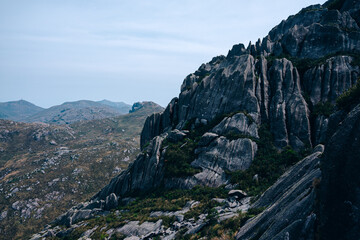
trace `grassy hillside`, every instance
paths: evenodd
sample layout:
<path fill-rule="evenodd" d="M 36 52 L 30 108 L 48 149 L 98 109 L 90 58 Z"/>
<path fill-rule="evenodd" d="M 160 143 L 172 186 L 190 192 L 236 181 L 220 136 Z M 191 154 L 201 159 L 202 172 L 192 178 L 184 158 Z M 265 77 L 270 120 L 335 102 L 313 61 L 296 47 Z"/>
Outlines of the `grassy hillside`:
<path fill-rule="evenodd" d="M 0 119 L 0 239 L 24 239 L 32 233 L 38 231 L 46 224 L 72 206 L 89 198 L 108 183 L 111 178 L 118 174 L 132 162 L 139 151 L 139 135 L 146 117 L 150 114 L 163 110 L 159 105 L 149 103 L 139 110 L 133 113 L 112 118 L 80 122 L 70 125 L 54 125 L 30 123 L 20 123 Z"/>
<path fill-rule="evenodd" d="M 3 119 L 7 119 L 17 121 L 19 121 L 39 112 L 43 110 L 45 110 L 44 109 L 24 100 L 21 100 L 17 101 L 12 101 L 8 102 L 0 103 L 0 118 Z"/>

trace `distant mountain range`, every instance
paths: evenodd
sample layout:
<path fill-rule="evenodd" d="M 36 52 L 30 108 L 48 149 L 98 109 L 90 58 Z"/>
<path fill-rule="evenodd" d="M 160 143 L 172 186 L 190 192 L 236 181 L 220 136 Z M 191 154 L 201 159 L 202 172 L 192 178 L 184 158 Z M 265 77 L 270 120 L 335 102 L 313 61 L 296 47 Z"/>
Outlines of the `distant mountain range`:
<path fill-rule="evenodd" d="M 73 124 L 63 125 L 58 125 L 39 123 L 26 123 L 0 119 L 0 232 L 0 239 L 28 239 L 28 235 L 39 230 L 47 223 L 76 203 L 84 201 L 93 195 L 113 177 L 117 175 L 131 163 L 139 152 L 139 140 L 141 130 L 147 116 L 164 110 L 162 107 L 152 102 L 142 102 L 135 105 L 141 108 L 134 112 L 110 118 L 86 121 L 79 121 Z M 82 105 L 88 106 L 88 101 L 81 101 L 76 104 L 78 107 Z"/>
<path fill-rule="evenodd" d="M 131 109 L 131 105 L 121 102 L 112 102 L 107 100 L 97 101 L 83 100 L 71 102 L 66 102 L 60 105 L 54 106 L 47 109 L 42 108 L 24 100 L 0 103 L 0 118 L 22 122 L 42 122 L 52 124 L 68 124 L 83 120 L 92 120 L 118 116 L 128 113 Z"/>

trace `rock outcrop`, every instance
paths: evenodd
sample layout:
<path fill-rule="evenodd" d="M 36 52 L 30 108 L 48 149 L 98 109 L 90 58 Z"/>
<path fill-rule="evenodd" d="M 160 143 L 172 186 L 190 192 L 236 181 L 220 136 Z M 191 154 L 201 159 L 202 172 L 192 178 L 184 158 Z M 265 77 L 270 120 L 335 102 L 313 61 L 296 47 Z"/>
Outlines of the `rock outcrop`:
<path fill-rule="evenodd" d="M 322 172 L 322 176 L 320 198 L 320 233 L 322 239 L 360 239 L 360 178 L 358 173 L 360 168 L 360 105 L 357 105 L 341 123 L 338 129 L 329 141 L 324 155 L 321 167 Z"/>
<path fill-rule="evenodd" d="M 359 67 L 355 62 L 354 56 L 360 52 L 360 31 L 357 20 L 360 14 L 357 8 L 358 4 L 349 0 L 334 4 L 330 1 L 324 5 L 316 5 L 305 8 L 297 14 L 283 21 L 269 32 L 268 36 L 254 45 L 249 44 L 248 48 L 241 44 L 233 46 L 226 57 L 222 56 L 213 58 L 209 63 L 203 65 L 194 73 L 186 77 L 181 87 L 181 92 L 178 98 L 174 98 L 168 106 L 164 113 L 152 116 L 148 120 L 143 129 L 141 142 L 142 146 L 154 137 L 170 129 L 181 129 L 190 121 L 194 119 L 210 121 L 221 114 L 241 111 L 245 111 L 251 115 L 257 124 L 269 122 L 275 137 L 275 141 L 279 148 L 289 145 L 296 149 L 317 144 L 317 141 L 312 142 L 311 132 L 317 132 L 316 126 L 310 126 L 309 107 L 303 96 L 309 96 L 312 105 L 322 102 L 333 102 L 344 91 L 354 85 L 359 76 Z"/>
<path fill-rule="evenodd" d="M 134 162 L 130 165 L 128 169 L 123 172 L 117 177 L 115 178 L 97 194 L 92 199 L 106 199 L 106 197 L 113 193 L 119 196 L 124 197 L 135 193 L 140 191 L 147 192 L 161 185 L 164 176 L 163 165 L 164 161 L 161 158 L 161 150 L 162 152 L 161 145 L 167 135 L 166 133 L 153 139 L 150 144 L 146 149 L 146 151 L 140 154 Z"/>
<path fill-rule="evenodd" d="M 311 103 L 314 106 L 320 102 L 328 102 L 335 103 L 336 98 L 343 92 L 353 86 L 356 82 L 358 78 L 359 74 L 359 66 L 354 65 L 354 58 L 347 56 L 338 56 L 330 58 L 324 63 L 318 66 L 312 68 L 306 71 L 304 75 L 304 89 L 309 95 Z"/>
<path fill-rule="evenodd" d="M 359 12 L 339 9 L 329 9 L 324 6 L 316 5 L 304 9 L 294 16 L 290 17 L 271 30 L 268 36 L 254 45 L 250 45 L 246 48 L 241 44 L 234 46 L 226 56 L 215 57 L 208 63 L 204 64 L 194 73 L 186 77 L 181 87 L 181 92 L 178 98 L 174 98 L 163 112 L 154 114 L 147 118 L 141 136 L 141 146 L 144 151 L 131 166 L 96 195 L 93 199 L 104 200 L 109 194 L 114 193 L 119 197 L 127 196 L 137 191 L 149 191 L 164 184 L 164 156 L 167 146 L 162 144 L 169 131 L 172 131 L 168 138 L 170 142 L 181 141 L 186 135 L 184 128 L 194 129 L 211 124 L 216 119 L 222 120 L 202 136 L 195 150 L 196 156 L 191 165 L 201 171 L 193 176 L 182 178 L 173 178 L 164 185 L 170 188 L 178 187 L 189 188 L 197 185 L 218 186 L 229 183 L 225 172 L 247 169 L 256 155 L 257 145 L 254 139 L 258 138 L 257 130 L 261 124 L 268 124 L 274 137 L 274 142 L 279 150 L 289 145 L 297 151 L 328 140 L 327 132 L 329 123 L 328 116 L 320 115 L 315 121 L 311 121 L 311 108 L 321 102 L 334 102 L 339 95 L 353 85 L 359 76 L 359 67 L 354 64 L 355 59 L 354 54 L 360 52 L 359 37 L 360 32 L 355 18 Z M 324 61 L 306 69 L 298 64 L 305 59 L 316 59 Z M 306 103 L 304 95 L 308 95 L 310 100 Z M 236 134 L 236 139 L 231 139 L 230 135 Z M 344 6 L 348 6 L 348 1 L 344 1 Z M 300 75 L 298 67 L 302 70 Z"/>
<path fill-rule="evenodd" d="M 255 208 L 262 208 L 267 207 L 264 211 L 254 218 L 249 220 L 239 231 L 236 237 L 238 239 L 251 239 L 255 238 L 260 239 L 292 239 L 314 239 L 315 221 L 318 217 L 313 213 L 316 195 L 316 182 L 320 180 L 321 176 L 320 165 L 320 157 L 325 148 L 321 144 L 314 149 L 314 153 L 302 160 L 290 169 L 271 187 L 251 206 Z"/>
<path fill-rule="evenodd" d="M 262 40 L 245 48 L 242 44 L 235 45 L 226 56 L 216 57 L 185 78 L 179 96 L 173 99 L 162 113 L 157 113 L 148 117 L 141 134 L 141 153 L 130 167 L 115 178 L 86 204 L 63 216 L 58 221 L 67 223 L 78 214 L 87 214 L 91 204 L 107 210 L 125 198 L 151 192 L 157 189 L 192 188 L 197 185 L 216 187 L 229 184 L 230 172 L 247 170 L 252 165 L 262 143 L 259 131 L 262 126 L 270 130 L 274 144 L 279 152 L 290 149 L 298 152 L 316 145 L 311 154 L 289 169 L 253 204 L 252 208 L 265 210 L 255 217 L 250 219 L 241 227 L 236 235 L 236 239 L 314 239 L 319 236 L 324 239 L 338 238 L 355 239 L 359 237 L 359 179 L 356 174 L 359 169 L 359 106 L 350 113 L 335 108 L 335 103 L 340 94 L 354 86 L 360 75 L 359 58 L 360 51 L 359 4 L 350 0 L 341 0 L 308 7 L 278 25 Z M 167 153 L 175 146 L 179 149 L 191 147 L 191 162 L 183 164 L 195 171 L 181 176 L 166 175 Z M 138 222 L 129 222 L 121 231 L 139 230 L 151 225 L 153 236 L 169 237 L 173 232 L 163 233 L 158 223 L 142 225 Z M 200 230 L 207 223 L 200 214 L 201 221 L 192 223 L 186 232 L 192 234 Z M 235 213 L 226 211 L 221 219 L 233 217 Z M 340 229 L 336 229 L 334 220 L 342 217 Z M 257 173 L 253 177 L 254 184 L 260 180 Z"/>

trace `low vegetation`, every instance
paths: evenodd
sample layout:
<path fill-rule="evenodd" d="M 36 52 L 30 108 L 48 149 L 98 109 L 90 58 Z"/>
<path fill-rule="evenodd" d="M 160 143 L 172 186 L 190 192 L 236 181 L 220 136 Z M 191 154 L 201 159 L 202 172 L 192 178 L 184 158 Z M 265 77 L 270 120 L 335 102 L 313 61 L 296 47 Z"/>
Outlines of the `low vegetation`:
<path fill-rule="evenodd" d="M 165 177 L 183 177 L 192 176 L 201 171 L 191 166 L 191 162 L 195 160 L 196 156 L 195 149 L 202 135 L 217 125 L 226 117 L 231 117 L 238 113 L 243 113 L 248 119 L 250 124 L 254 122 L 253 118 L 245 111 L 239 111 L 225 114 L 221 114 L 216 117 L 207 124 L 199 124 L 195 129 L 195 119 L 188 121 L 185 125 L 184 130 L 190 130 L 188 137 L 183 140 L 176 143 L 172 143 L 165 141 L 163 144 L 164 148 L 166 148 L 165 159 Z M 245 137 L 249 138 L 249 136 L 241 135 L 233 132 L 229 132 L 226 137 L 231 140 L 240 138 Z"/>
<path fill-rule="evenodd" d="M 328 102 L 320 102 L 314 106 L 312 113 L 313 116 L 316 117 L 322 115 L 326 117 L 328 117 L 333 113 L 335 112 L 335 107 L 332 103 L 327 101 Z"/>
<path fill-rule="evenodd" d="M 0 120 L 0 133 L 1 137 L 0 146 L 0 215 L 4 216 L 0 222 L 1 234 L 11 239 L 28 239 L 31 234 L 41 230 L 47 224 L 74 205 L 91 197 L 107 184 L 109 180 L 117 175 L 131 163 L 139 152 L 139 136 L 146 117 L 158 109 L 145 107 L 130 114 L 117 117 L 91 121 L 80 122 L 65 126 L 59 125 L 48 125 L 32 123 L 21 123 L 4 120 Z"/>
<path fill-rule="evenodd" d="M 175 143 L 168 143 L 165 156 L 165 177 L 171 178 L 172 177 L 182 177 L 191 176 L 199 172 L 199 170 L 194 168 L 189 164 L 195 159 L 195 155 L 194 150 L 197 145 L 197 141 L 189 138 L 187 138 L 182 141 Z"/>
<path fill-rule="evenodd" d="M 352 60 L 351 65 L 356 66 L 360 66 L 360 58 L 358 54 L 355 54 L 351 52 L 338 52 L 330 54 L 329 54 L 320 58 L 312 59 L 314 58 L 300 58 L 294 57 L 289 54 L 283 54 L 279 56 L 271 55 L 267 57 L 266 56 L 268 68 L 270 68 L 273 64 L 276 59 L 280 59 L 285 58 L 291 61 L 298 71 L 301 78 L 305 73 L 306 71 L 314 67 L 324 64 L 330 58 L 337 56 L 348 56 L 352 57 Z"/>
<path fill-rule="evenodd" d="M 259 130 L 259 139 L 256 140 L 258 147 L 258 151 L 250 167 L 246 170 L 232 172 L 228 172 L 230 179 L 233 184 L 239 184 L 239 188 L 247 192 L 253 196 L 259 195 L 269 187 L 284 173 L 286 169 L 300 160 L 304 154 L 296 152 L 290 146 L 284 148 L 280 153 L 273 144 L 273 138 L 268 126 L 262 125 Z"/>
<path fill-rule="evenodd" d="M 337 99 L 336 102 L 337 107 L 340 109 L 342 109 L 348 111 L 355 105 L 360 103 L 360 79 L 358 79 L 357 83 L 352 87 L 346 91 L 341 94 Z"/>
<path fill-rule="evenodd" d="M 338 10 L 340 11 L 345 1 L 346 0 L 336 0 L 332 1 L 329 1 L 324 4 L 324 7 L 328 8 L 330 10 Z"/>
<path fill-rule="evenodd" d="M 99 216 L 95 218 L 84 221 L 82 226 L 76 229 L 64 238 L 55 237 L 51 239 L 65 239 L 67 240 L 80 238 L 84 232 L 98 226 L 95 232 L 92 236 L 92 239 L 104 239 L 109 236 L 106 233 L 107 229 L 118 228 L 130 221 L 138 221 L 141 223 L 145 221 L 155 222 L 162 218 L 162 223 L 165 227 L 169 227 L 176 220 L 174 216 L 170 216 L 150 217 L 150 213 L 156 211 L 177 211 L 182 209 L 189 200 L 199 201 L 198 205 L 185 214 L 185 218 L 195 218 L 202 213 L 209 213 L 209 218 L 214 217 L 214 207 L 220 205 L 210 199 L 215 198 L 225 198 L 227 195 L 227 191 L 223 188 L 214 188 L 197 186 L 190 190 L 180 190 L 182 189 L 172 190 L 158 189 L 158 190 L 149 195 L 138 197 L 136 200 L 125 206 L 120 206 L 109 214 L 105 216 Z M 126 238 L 122 234 L 116 233 L 109 239 L 121 239 Z M 184 239 L 182 234 L 179 239 Z"/>

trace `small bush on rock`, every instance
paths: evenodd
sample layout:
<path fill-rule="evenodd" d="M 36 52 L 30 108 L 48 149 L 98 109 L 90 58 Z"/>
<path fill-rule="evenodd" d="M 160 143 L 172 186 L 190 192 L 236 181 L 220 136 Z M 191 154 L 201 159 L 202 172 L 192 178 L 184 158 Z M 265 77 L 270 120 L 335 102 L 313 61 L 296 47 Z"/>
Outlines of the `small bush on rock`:
<path fill-rule="evenodd" d="M 360 79 L 358 79 L 357 83 L 352 87 L 339 96 L 336 101 L 338 108 L 343 109 L 348 111 L 354 106 L 360 103 Z"/>

